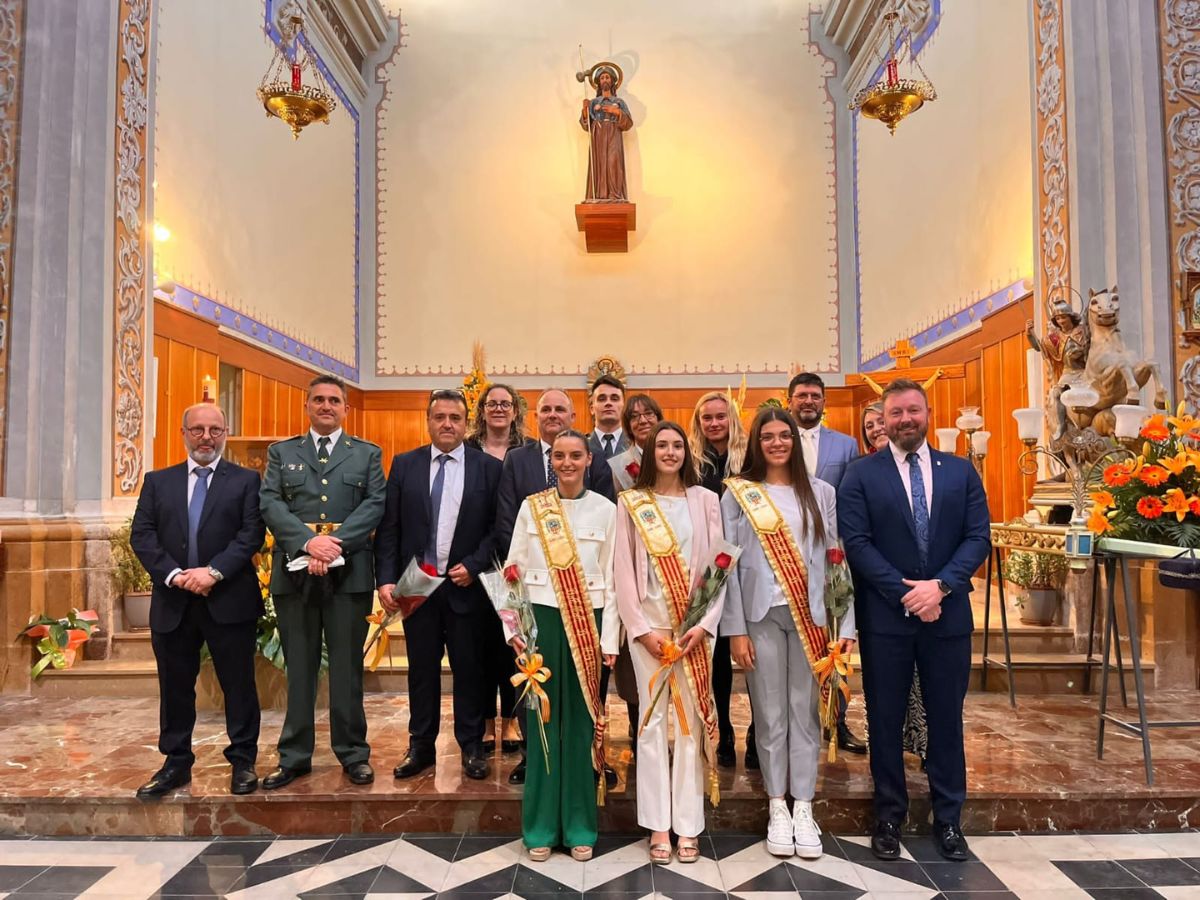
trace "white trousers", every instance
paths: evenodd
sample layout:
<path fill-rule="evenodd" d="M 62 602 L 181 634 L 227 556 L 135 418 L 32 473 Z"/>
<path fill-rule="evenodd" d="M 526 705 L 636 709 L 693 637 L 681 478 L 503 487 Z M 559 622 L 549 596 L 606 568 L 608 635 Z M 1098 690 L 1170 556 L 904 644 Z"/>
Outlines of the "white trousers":
<path fill-rule="evenodd" d="M 747 632 L 753 643 L 756 657 L 755 668 L 746 675 L 754 712 L 755 736 L 764 784 L 769 797 L 781 797 L 788 792 L 796 800 L 811 801 L 814 795 L 821 740 L 818 712 L 819 693 L 813 673 L 788 607 L 772 607 L 760 623 L 747 622 Z"/>
<path fill-rule="evenodd" d="M 691 837 L 699 835 L 704 829 L 704 796 L 706 776 L 702 750 L 703 726 L 682 664 L 676 664 L 675 672 L 690 735 L 685 736 L 676 722 L 673 760 L 669 748 L 669 722 L 675 715 L 668 688 L 659 699 L 644 730 L 637 739 L 636 787 L 638 824 L 652 831 L 674 831 L 678 836 Z M 658 659 L 638 641 L 630 640 L 629 648 L 637 683 L 641 716 L 645 716 L 650 707 L 649 681 L 660 667 Z M 670 632 L 659 631 L 664 637 Z"/>

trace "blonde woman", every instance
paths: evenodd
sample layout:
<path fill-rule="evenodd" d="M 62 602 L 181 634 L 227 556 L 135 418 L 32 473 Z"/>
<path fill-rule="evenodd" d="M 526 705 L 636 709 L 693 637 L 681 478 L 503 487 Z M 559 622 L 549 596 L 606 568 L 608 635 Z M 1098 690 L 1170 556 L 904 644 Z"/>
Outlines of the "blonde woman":
<path fill-rule="evenodd" d="M 614 569 L 619 611 L 629 642 L 641 709 L 648 710 L 645 727 L 638 733 L 637 804 L 639 825 L 650 830 L 649 857 L 652 864 L 671 862 L 670 830 L 678 835 L 678 862 L 693 863 L 699 856 L 698 836 L 704 828 L 704 796 L 707 773 L 715 763 L 716 715 L 711 686 L 710 656 L 724 599 L 718 596 L 698 625 L 678 637 L 682 658 L 676 677 L 679 687 L 677 707 L 665 692 L 652 709 L 653 681 L 658 677 L 665 642 L 672 639 L 686 613 L 691 585 L 724 540 L 717 495 L 701 486 L 683 428 L 672 422 L 661 422 L 647 439 L 639 476 L 633 488 L 619 495 Z M 676 581 L 674 593 L 659 574 L 661 566 L 676 567 L 687 576 Z M 668 719 L 672 708 L 682 710 L 683 722 L 676 716 L 674 746 L 671 753 Z M 655 556 L 647 549 L 669 537 L 671 548 Z M 615 636 L 605 635 L 607 645 L 615 644 Z"/>
<path fill-rule="evenodd" d="M 515 566 L 532 606 L 538 632 L 537 649 L 552 674 L 543 687 L 549 698 L 550 718 L 544 725 L 549 753 L 547 758 L 542 748 L 535 711 L 529 711 L 526 725 L 528 761 L 522 808 L 522 830 L 529 857 L 534 863 L 547 860 L 554 846 L 567 846 L 576 861 L 590 860 L 597 837 L 597 789 L 593 773 L 602 770 L 602 737 L 603 705 L 598 692 L 601 657 L 600 635 L 614 635 L 620 630 L 613 576 L 616 506 L 607 498 L 583 486 L 592 459 L 586 436 L 567 428 L 552 438 L 550 460 L 558 485 L 525 498 L 518 511 L 505 567 Z M 519 635 L 505 634 L 517 655 L 526 649 Z"/>

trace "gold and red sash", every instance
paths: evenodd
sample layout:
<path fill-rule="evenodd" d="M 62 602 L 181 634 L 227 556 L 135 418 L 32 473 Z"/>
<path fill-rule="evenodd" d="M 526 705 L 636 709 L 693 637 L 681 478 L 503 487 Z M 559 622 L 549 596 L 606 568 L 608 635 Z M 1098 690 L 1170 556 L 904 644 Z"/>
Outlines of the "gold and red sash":
<path fill-rule="evenodd" d="M 641 489 L 631 489 L 621 492 L 620 497 L 642 540 L 664 590 L 673 631 L 677 634 L 689 608 L 692 580 L 675 534 L 652 492 Z M 707 642 L 702 642 L 680 659 L 704 729 L 701 745 L 710 771 L 710 792 L 714 806 L 720 801 L 715 774 L 715 751 L 719 738 L 715 703 L 712 691 L 712 669 Z M 669 671 L 670 691 L 676 710 L 678 727 L 683 734 L 689 734 L 689 728 L 676 687 L 674 673 Z M 655 685 L 651 683 L 649 692 L 652 697 Z M 674 658 L 667 663 L 673 669 Z"/>
<path fill-rule="evenodd" d="M 749 520 L 777 580 L 783 589 L 794 624 L 805 648 L 806 655 L 816 678 L 819 663 L 825 657 L 830 638 L 828 628 L 815 625 L 809 603 L 808 574 L 800 549 L 787 523 L 770 497 L 764 485 L 733 476 L 725 482 Z M 821 684 L 824 701 L 828 699 L 829 684 Z"/>
<path fill-rule="evenodd" d="M 605 725 L 604 709 L 600 694 L 601 653 L 598 628 L 570 523 L 562 508 L 557 489 L 553 488 L 527 497 L 550 574 L 550 582 L 556 595 L 564 629 L 583 695 L 594 724 L 592 751 L 593 768 L 603 774 L 604 760 L 603 744 Z M 605 780 L 602 776 L 599 780 L 598 802 L 603 803 Z"/>

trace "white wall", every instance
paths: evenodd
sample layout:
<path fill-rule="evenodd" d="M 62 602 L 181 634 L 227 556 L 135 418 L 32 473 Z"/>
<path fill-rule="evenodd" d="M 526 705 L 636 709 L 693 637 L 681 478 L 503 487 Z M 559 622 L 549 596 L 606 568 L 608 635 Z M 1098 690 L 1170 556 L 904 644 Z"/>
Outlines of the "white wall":
<path fill-rule="evenodd" d="M 279 119 L 268 119 L 254 92 L 272 56 L 273 48 L 263 33 L 263 4 L 247 0 L 159 0 L 154 171 L 154 217 L 171 231 L 170 239 L 155 246 L 155 268 L 159 279 L 169 278 L 345 363 L 355 364 L 355 136 L 353 119 L 340 103 L 329 124 L 309 125 L 297 142 Z"/>
<path fill-rule="evenodd" d="M 862 353 L 868 360 L 896 342 L 1033 272 L 1033 219 L 1035 204 L 1032 162 L 1029 11 L 1026 3 L 1012 1 L 944 0 L 940 24 L 920 58 L 940 97 L 899 125 L 893 137 L 881 123 L 861 118 L 858 123 L 858 194 Z"/>
<path fill-rule="evenodd" d="M 380 114 L 381 257 L 377 371 L 386 376 L 456 371 L 469 364 L 473 340 L 484 342 L 490 373 L 579 373 L 599 354 L 613 354 L 632 372 L 781 371 L 793 362 L 825 370 L 838 368 L 833 116 L 837 113 L 824 88 L 833 66 L 808 46 L 808 0 L 654 0 L 615 0 L 602 4 L 547 0 L 504 5 L 490 0 L 414 0 L 402 4 L 408 39 L 384 70 L 389 92 Z M 625 139 L 630 199 L 637 204 L 637 225 L 628 254 L 588 255 L 573 216 L 586 180 L 587 134 L 577 125 L 583 90 L 574 78 L 582 41 L 586 65 L 607 57 L 625 67 L 624 97 L 636 123 Z"/>

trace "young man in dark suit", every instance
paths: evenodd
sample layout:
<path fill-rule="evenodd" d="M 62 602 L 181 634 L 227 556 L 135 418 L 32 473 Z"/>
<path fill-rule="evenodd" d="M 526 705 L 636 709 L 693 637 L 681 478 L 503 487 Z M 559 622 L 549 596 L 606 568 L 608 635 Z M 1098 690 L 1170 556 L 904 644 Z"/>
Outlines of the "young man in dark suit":
<path fill-rule="evenodd" d="M 934 815 L 934 840 L 941 855 L 956 862 L 966 859 L 969 851 L 959 823 L 967 787 L 961 716 L 970 673 L 973 620 L 970 602 L 973 574 L 986 559 L 990 548 L 989 513 L 982 483 L 972 464 L 963 458 L 933 450 L 926 443 L 930 411 L 924 388 L 910 379 L 896 379 L 883 391 L 884 419 L 890 445 L 846 469 L 838 495 L 838 524 L 855 585 L 855 605 L 870 736 L 870 763 L 874 782 L 876 822 L 871 848 L 880 859 L 897 859 L 900 854 L 899 833 L 908 808 L 902 745 L 902 731 L 915 662 L 920 676 L 928 724 L 927 770 Z"/>
<path fill-rule="evenodd" d="M 468 411 L 461 391 L 434 390 L 428 403 L 427 422 L 431 443 L 395 457 L 389 474 L 384 515 L 375 537 L 376 578 L 381 605 L 390 612 L 400 609 L 400 597 L 393 593 L 398 580 L 412 559 L 433 568 L 447 580 L 403 621 L 409 665 L 410 743 L 406 756 L 393 772 L 396 778 L 408 778 L 434 765 L 441 714 L 441 661 L 444 648 L 448 654 L 453 675 L 454 732 L 461 749 L 463 772 L 472 779 L 485 779 L 490 770 L 483 748 L 485 687 L 494 698 L 494 684 L 486 683 L 483 661 L 493 608 L 477 576 L 491 567 L 496 554 L 492 539 L 497 492 L 502 466 L 498 459 L 464 444 Z"/>
<path fill-rule="evenodd" d="M 185 410 L 181 429 L 188 456 L 185 462 L 146 474 L 131 527 L 131 546 L 153 581 L 150 617 L 152 645 L 157 663 L 160 692 L 160 751 L 167 758 L 162 768 L 136 792 L 139 799 L 156 799 L 190 782 L 195 757 L 190 744 L 196 716 L 195 683 L 199 672 L 201 646 L 207 644 L 225 700 L 226 726 L 229 742 L 225 755 L 232 767 L 231 793 L 251 794 L 259 783 L 255 771 L 260 715 L 255 683 L 256 623 L 264 608 L 253 557 L 262 547 L 265 531 L 258 504 L 260 479 L 256 472 L 221 459 L 226 433 L 224 414 L 216 405 L 204 403 Z"/>

